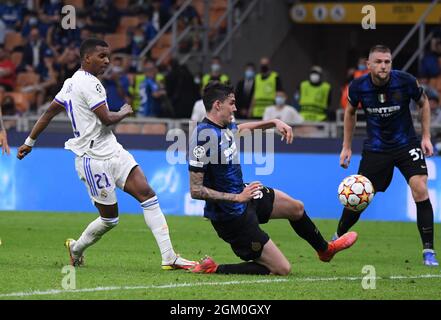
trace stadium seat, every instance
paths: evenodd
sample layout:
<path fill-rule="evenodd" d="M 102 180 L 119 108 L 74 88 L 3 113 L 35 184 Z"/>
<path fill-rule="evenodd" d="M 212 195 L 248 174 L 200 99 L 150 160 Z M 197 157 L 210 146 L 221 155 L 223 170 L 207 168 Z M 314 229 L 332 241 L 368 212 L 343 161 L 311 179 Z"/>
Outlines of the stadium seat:
<path fill-rule="evenodd" d="M 131 123 L 120 123 L 122 124 L 118 124 L 115 129 L 115 133 L 120 134 L 140 134 L 141 132 L 141 126 L 137 124 Z"/>
<path fill-rule="evenodd" d="M 160 57 L 162 56 L 162 54 L 172 46 L 172 34 L 170 33 L 166 33 L 160 37 L 158 41 L 153 48 L 152 47 L 151 54 L 152 58 L 156 60 Z"/>
<path fill-rule="evenodd" d="M 15 91 L 16 89 L 16 91 L 24 94 L 29 105 L 35 102 L 37 90 L 36 88 L 32 88 L 32 86 L 38 85 L 40 81 L 40 77 L 37 73 L 31 72 L 22 72 L 17 74 L 16 83 Z M 19 112 L 23 112 L 24 111 L 18 110 Z M 27 108 L 29 107 L 28 105 Z"/>
<path fill-rule="evenodd" d="M 209 13 L 210 19 L 209 17 L 210 22 L 209 25 L 212 26 L 216 23 L 220 16 L 224 13 L 227 8 L 227 2 L 224 0 L 213 0 L 210 4 L 210 8 Z M 203 18 L 204 20 L 204 0 L 194 0 L 193 5 L 200 16 L 202 20 Z M 226 19 L 221 23 L 221 27 L 225 28 L 226 26 Z"/>
<path fill-rule="evenodd" d="M 21 72 L 17 74 L 16 83 L 17 81 L 17 87 L 24 87 L 26 86 L 38 84 L 40 80 L 40 76 L 37 73 L 33 72 Z"/>
<path fill-rule="evenodd" d="M 166 33 L 161 36 L 156 44 L 157 46 L 164 47 L 169 47 L 171 46 L 173 41 L 172 37 L 172 33 Z"/>
<path fill-rule="evenodd" d="M 84 0 L 65 0 L 64 3 L 66 5 L 71 5 L 75 7 L 76 9 L 80 9 L 84 8 Z"/>
<path fill-rule="evenodd" d="M 142 126 L 142 130 L 141 133 L 144 134 L 164 135 L 165 135 L 167 131 L 167 128 L 166 124 L 162 123 L 157 123 L 155 124 L 145 124 Z"/>
<path fill-rule="evenodd" d="M 112 51 L 119 49 L 125 48 L 128 45 L 127 40 L 128 42 L 128 37 L 126 33 L 120 34 L 116 33 L 114 34 L 106 34 L 104 37 L 104 41 L 106 41 L 110 47 Z"/>
<path fill-rule="evenodd" d="M 196 10 L 201 18 L 203 18 L 204 14 L 204 0 L 193 0 L 193 5 Z"/>
<path fill-rule="evenodd" d="M 122 10 L 124 10 L 128 8 L 129 4 L 129 0 L 115 0 L 114 2 L 114 6 L 115 5 L 117 9 Z"/>
<path fill-rule="evenodd" d="M 125 16 L 121 17 L 119 25 L 117 31 L 117 33 L 125 33 L 127 32 L 129 28 L 134 28 L 138 26 L 140 22 L 140 21 L 139 17 L 135 16 Z"/>
<path fill-rule="evenodd" d="M 5 49 L 11 51 L 11 53 L 14 49 L 15 48 L 23 45 L 23 39 L 22 35 L 18 32 L 10 32 L 6 34 L 5 39 Z"/>
<path fill-rule="evenodd" d="M 151 55 L 152 59 L 156 60 L 160 58 L 163 54 L 163 53 L 169 49 L 169 47 L 160 47 L 156 46 L 151 49 Z"/>
<path fill-rule="evenodd" d="M 21 64 L 23 56 L 23 53 L 21 52 L 13 52 L 10 57 L 11 57 L 11 61 L 16 65 L 14 66 L 19 66 Z"/>
<path fill-rule="evenodd" d="M 213 9 L 211 10 L 210 11 L 210 26 L 212 26 L 213 27 L 218 21 L 221 16 L 225 13 L 225 9 Z M 219 26 L 222 28 L 226 28 L 227 24 L 227 18 L 224 18 L 220 24 Z"/>
<path fill-rule="evenodd" d="M 29 110 L 30 104 L 29 95 L 24 93 L 18 92 L 7 92 L 2 96 L 10 96 L 14 99 L 15 105 L 15 107 L 18 113 L 24 113 Z"/>

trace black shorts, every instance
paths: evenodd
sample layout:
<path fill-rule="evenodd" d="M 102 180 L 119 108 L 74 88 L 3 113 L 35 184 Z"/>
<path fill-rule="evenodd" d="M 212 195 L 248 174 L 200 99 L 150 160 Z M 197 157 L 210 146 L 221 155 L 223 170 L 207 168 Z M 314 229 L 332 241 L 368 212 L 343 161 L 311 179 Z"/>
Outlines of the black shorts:
<path fill-rule="evenodd" d="M 412 145 L 390 152 L 374 152 L 365 150 L 363 151 L 358 173 L 367 177 L 372 183 L 376 192 L 380 191 L 383 192 L 388 188 L 392 179 L 394 167 L 398 168 L 408 182 L 411 177 L 415 175 L 427 175 L 427 167 L 421 147 L 418 145 Z"/>
<path fill-rule="evenodd" d="M 211 222 L 219 237 L 231 245 L 233 252 L 240 258 L 245 261 L 255 260 L 260 257 L 264 246 L 269 241 L 269 236 L 258 225 L 267 223 L 270 217 L 273 207 L 275 194 L 272 188 L 265 187 L 262 191 L 262 197 L 259 199 L 254 199 L 249 202 L 243 214 L 227 221 L 211 221 Z"/>

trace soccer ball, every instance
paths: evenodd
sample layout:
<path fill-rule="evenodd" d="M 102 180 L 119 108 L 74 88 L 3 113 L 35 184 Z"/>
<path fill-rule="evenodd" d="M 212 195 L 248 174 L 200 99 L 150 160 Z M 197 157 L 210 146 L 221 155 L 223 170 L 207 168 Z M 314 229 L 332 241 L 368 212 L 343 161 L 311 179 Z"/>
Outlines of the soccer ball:
<path fill-rule="evenodd" d="M 364 210 L 369 204 L 372 200 L 374 196 L 375 192 L 372 184 L 369 179 L 361 175 L 351 175 L 342 180 L 338 188 L 338 196 L 339 200 L 343 206 L 351 210 L 356 212 Z"/>

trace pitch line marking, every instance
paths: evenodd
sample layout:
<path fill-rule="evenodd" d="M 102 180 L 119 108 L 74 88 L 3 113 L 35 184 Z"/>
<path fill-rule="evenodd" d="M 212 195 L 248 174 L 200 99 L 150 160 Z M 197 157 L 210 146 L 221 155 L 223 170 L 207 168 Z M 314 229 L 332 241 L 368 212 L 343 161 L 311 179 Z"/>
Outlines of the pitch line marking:
<path fill-rule="evenodd" d="M 79 293 L 90 292 L 109 291 L 124 290 L 157 289 L 182 288 L 183 287 L 211 286 L 223 285 L 252 284 L 267 283 L 286 282 L 290 281 L 286 279 L 266 279 L 264 280 L 235 281 L 221 282 L 211 282 L 189 283 L 173 284 L 159 285 L 137 286 L 120 286 L 104 287 L 90 288 L 71 290 L 62 290 L 54 289 L 43 291 L 39 291 L 21 292 L 5 294 L 0 294 L 0 298 L 3 297 L 20 297 L 40 295 L 53 295 L 65 293 Z"/>
<path fill-rule="evenodd" d="M 67 293 L 85 293 L 89 292 L 112 291 L 159 289 L 179 288 L 186 287 L 212 286 L 225 285 L 257 284 L 264 283 L 291 282 L 305 282 L 328 281 L 360 281 L 365 277 L 338 277 L 316 278 L 309 278 L 302 278 L 288 279 L 284 278 L 276 279 L 254 280 L 235 281 L 217 282 L 184 283 L 178 284 L 153 285 L 143 286 L 119 286 L 101 287 L 70 290 L 65 290 L 53 289 L 42 291 L 38 290 L 34 291 L 24 292 L 6 293 L 0 294 L 0 298 L 15 297 L 42 296 L 40 295 L 55 295 Z M 378 280 L 396 280 L 419 279 L 441 278 L 441 274 L 427 274 L 423 275 L 409 276 L 394 275 L 386 277 L 374 277 Z"/>

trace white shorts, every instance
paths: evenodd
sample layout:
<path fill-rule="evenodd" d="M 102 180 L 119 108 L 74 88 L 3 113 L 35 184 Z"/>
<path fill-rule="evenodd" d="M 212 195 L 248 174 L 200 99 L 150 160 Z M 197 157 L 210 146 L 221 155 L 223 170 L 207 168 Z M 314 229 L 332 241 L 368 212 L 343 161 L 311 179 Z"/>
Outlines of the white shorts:
<path fill-rule="evenodd" d="M 127 179 L 132 169 L 138 165 L 134 158 L 128 151 L 122 149 L 119 153 L 110 159 L 104 160 L 92 159 L 85 155 L 81 157 L 77 156 L 75 160 L 75 166 L 80 179 L 85 182 L 92 203 L 96 202 L 105 205 L 112 205 L 118 202 L 117 201 L 115 187 L 117 187 L 123 190 Z"/>

